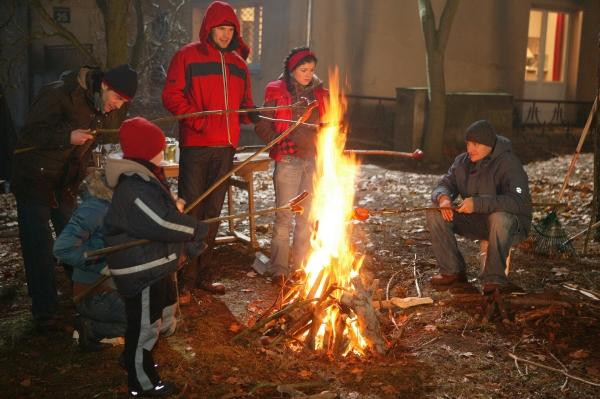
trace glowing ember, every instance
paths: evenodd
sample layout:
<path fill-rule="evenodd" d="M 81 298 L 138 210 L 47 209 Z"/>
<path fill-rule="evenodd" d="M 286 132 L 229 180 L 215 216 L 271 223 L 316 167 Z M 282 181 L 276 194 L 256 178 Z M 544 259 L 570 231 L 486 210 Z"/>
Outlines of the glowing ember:
<path fill-rule="evenodd" d="M 343 118 L 346 107 L 345 97 L 341 96 L 338 81 L 338 73 L 337 68 L 330 76 L 330 95 L 323 120 L 326 127 L 322 128 L 318 134 L 316 171 L 313 181 L 313 193 L 310 219 L 315 228 L 311 241 L 311 252 L 303 269 L 306 279 L 288 297 L 295 301 L 321 298 L 316 304 L 310 325 L 299 337 L 309 348 L 325 350 L 329 353 L 346 354 L 351 351 L 362 355 L 369 344 L 361 332 L 358 317 L 349 306 L 345 306 L 342 296 L 355 291 L 355 285 L 351 279 L 356 278 L 364 258 L 356 256 L 350 242 L 352 224 L 347 222 L 352 221 L 355 180 L 359 165 L 354 156 L 344 154 L 346 135 L 340 128 L 340 122 Z"/>

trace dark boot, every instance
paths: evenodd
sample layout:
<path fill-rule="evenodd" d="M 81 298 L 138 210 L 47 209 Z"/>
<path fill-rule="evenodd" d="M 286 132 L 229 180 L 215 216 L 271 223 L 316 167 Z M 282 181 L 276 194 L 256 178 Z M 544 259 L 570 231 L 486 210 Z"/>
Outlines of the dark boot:
<path fill-rule="evenodd" d="M 432 285 L 437 286 L 445 286 L 450 285 L 456 283 L 466 283 L 467 281 L 466 273 L 462 272 L 461 273 L 451 274 L 444 274 L 440 273 L 433 276 L 431 280 Z"/>

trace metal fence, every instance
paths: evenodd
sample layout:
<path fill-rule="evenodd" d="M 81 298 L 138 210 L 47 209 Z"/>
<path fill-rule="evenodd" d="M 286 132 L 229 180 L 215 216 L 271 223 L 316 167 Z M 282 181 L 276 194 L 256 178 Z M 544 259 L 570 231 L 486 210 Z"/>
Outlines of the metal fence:
<path fill-rule="evenodd" d="M 368 147 L 389 148 L 393 148 L 393 137 L 394 125 L 396 114 L 396 98 L 392 97 L 382 97 L 346 94 L 348 108 L 346 114 L 346 123 L 348 127 L 348 140 L 350 145 L 354 147 L 363 146 Z"/>
<path fill-rule="evenodd" d="M 562 131 L 567 134 L 573 129 L 577 129 L 582 128 L 585 124 L 593 103 L 586 101 L 550 100 L 526 99 L 515 99 L 513 112 L 514 116 L 513 121 L 513 127 L 522 132 L 527 129 L 533 129 L 545 133 L 550 130 L 557 131 Z"/>

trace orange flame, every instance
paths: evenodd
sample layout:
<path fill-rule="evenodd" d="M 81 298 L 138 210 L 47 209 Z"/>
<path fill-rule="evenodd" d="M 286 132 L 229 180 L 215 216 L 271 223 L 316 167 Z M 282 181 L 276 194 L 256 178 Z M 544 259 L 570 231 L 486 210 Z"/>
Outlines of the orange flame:
<path fill-rule="evenodd" d="M 343 154 L 347 133 L 341 130 L 340 123 L 343 119 L 347 103 L 339 88 L 339 74 L 337 68 L 330 73 L 329 100 L 323 120 L 325 127 L 320 130 L 317 139 L 317 152 L 316 169 L 313 181 L 313 190 L 311 210 L 309 218 L 315 229 L 311 241 L 311 251 L 303 268 L 306 278 L 300 296 L 304 299 L 318 298 L 333 286 L 338 288 L 331 293 L 338 301 L 345 290 L 352 290 L 351 278 L 357 276 L 364 258 L 357 258 L 350 242 L 352 224 L 348 222 L 352 219 L 355 181 L 359 165 L 354 156 Z M 326 349 L 330 351 L 337 334 L 342 331 L 349 344 L 344 346 L 344 354 L 352 351 L 362 355 L 367 345 L 359 330 L 355 318 L 341 312 L 336 301 L 331 306 L 327 307 L 314 337 L 314 349 Z M 342 329 L 340 322 L 345 324 Z"/>

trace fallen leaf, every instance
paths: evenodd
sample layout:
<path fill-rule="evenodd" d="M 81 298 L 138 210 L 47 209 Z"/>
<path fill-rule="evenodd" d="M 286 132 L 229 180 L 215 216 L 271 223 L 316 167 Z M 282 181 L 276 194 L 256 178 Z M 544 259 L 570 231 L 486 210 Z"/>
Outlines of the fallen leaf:
<path fill-rule="evenodd" d="M 570 357 L 574 359 L 583 359 L 588 357 L 589 356 L 589 352 L 587 350 L 579 349 L 575 351 L 570 353 L 569 356 Z"/>
<path fill-rule="evenodd" d="M 459 357 L 472 357 L 473 355 L 473 353 L 471 352 L 463 352 L 459 354 Z"/>
<path fill-rule="evenodd" d="M 257 276 L 257 273 L 253 271 L 249 271 L 251 272 L 246 273 L 246 276 L 253 278 Z"/>
<path fill-rule="evenodd" d="M 233 377 L 228 377 L 225 381 L 227 384 L 232 385 L 236 385 L 241 383 L 240 379 L 232 376 Z"/>
<path fill-rule="evenodd" d="M 229 326 L 228 330 L 231 332 L 235 333 L 239 332 L 242 328 L 242 325 L 236 322 L 234 322 Z"/>
<path fill-rule="evenodd" d="M 313 373 L 309 370 L 301 370 L 298 374 L 300 377 L 305 379 L 309 378 L 312 374 Z"/>
<path fill-rule="evenodd" d="M 29 378 L 25 378 L 27 379 L 22 380 L 20 383 L 21 386 L 25 387 L 29 387 L 31 384 L 31 379 Z"/>

